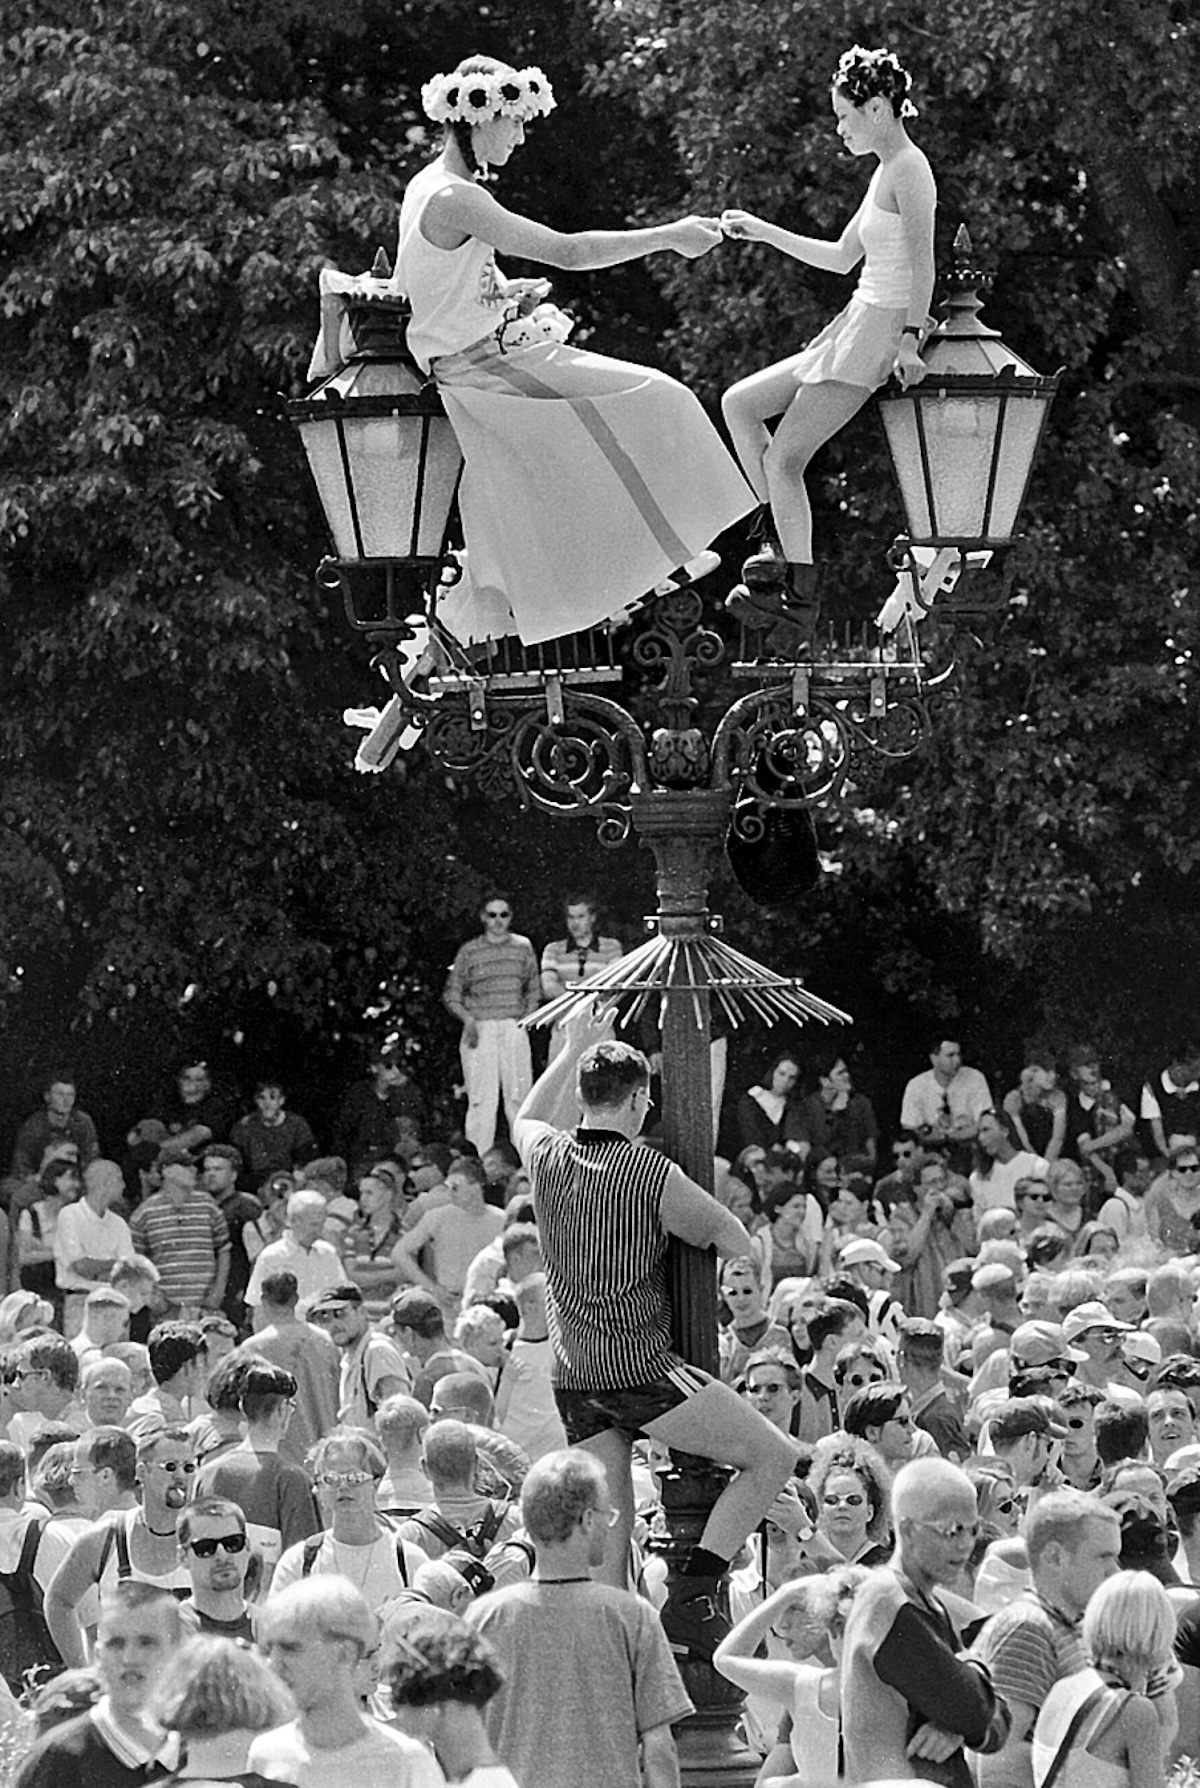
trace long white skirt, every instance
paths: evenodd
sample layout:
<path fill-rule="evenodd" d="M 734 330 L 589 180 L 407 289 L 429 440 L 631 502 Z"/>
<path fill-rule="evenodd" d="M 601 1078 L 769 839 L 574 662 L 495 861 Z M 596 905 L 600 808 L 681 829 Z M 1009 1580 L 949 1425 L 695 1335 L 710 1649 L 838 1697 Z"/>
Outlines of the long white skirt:
<path fill-rule="evenodd" d="M 465 644 L 514 632 L 528 645 L 597 625 L 647 594 L 659 580 L 709 546 L 714 538 L 757 505 L 753 493 L 692 392 L 658 372 L 555 342 L 502 351 L 490 339 L 456 354 L 437 358 L 432 369 L 465 459 L 459 500 L 468 559 L 465 578 L 438 601 L 441 619 Z"/>

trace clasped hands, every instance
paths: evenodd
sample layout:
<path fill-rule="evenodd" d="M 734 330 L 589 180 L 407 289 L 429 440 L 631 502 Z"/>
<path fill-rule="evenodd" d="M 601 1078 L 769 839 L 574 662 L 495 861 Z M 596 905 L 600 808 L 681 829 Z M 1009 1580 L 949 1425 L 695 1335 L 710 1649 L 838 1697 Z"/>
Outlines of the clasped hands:
<path fill-rule="evenodd" d="M 694 259 L 708 253 L 726 237 L 749 240 L 754 239 L 754 227 L 762 222 L 746 211 L 727 209 L 718 216 L 709 216 L 694 214 L 679 220 L 673 227 L 677 236 L 672 245 L 684 258 Z"/>

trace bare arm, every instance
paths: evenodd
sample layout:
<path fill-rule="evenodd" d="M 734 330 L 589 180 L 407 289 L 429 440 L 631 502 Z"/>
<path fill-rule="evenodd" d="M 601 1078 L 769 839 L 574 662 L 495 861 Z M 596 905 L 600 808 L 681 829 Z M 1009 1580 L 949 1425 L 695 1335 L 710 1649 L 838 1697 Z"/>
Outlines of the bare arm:
<path fill-rule="evenodd" d="M 1117 1733 L 1125 1747 L 1130 1788 L 1163 1788 L 1165 1735 L 1157 1704 L 1142 1696 L 1137 1696 L 1122 1709 L 1117 1724 Z M 1173 1711 L 1173 1697 L 1163 1697 L 1164 1701 L 1169 1701 Z"/>
<path fill-rule="evenodd" d="M 791 1706 L 798 1674 L 804 1668 L 786 1660 L 758 1658 L 755 1653 L 772 1628 L 776 1617 L 795 1599 L 797 1584 L 793 1581 L 784 1584 L 745 1616 L 720 1643 L 713 1656 L 713 1663 L 721 1674 L 747 1692 L 761 1694 L 787 1707 Z M 820 1675 L 820 1668 L 813 1666 L 813 1673 Z"/>
<path fill-rule="evenodd" d="M 935 281 L 934 252 L 934 221 L 937 199 L 935 182 L 929 163 L 920 151 L 904 151 L 894 164 L 892 187 L 901 219 L 903 234 L 912 270 L 912 285 L 907 318 L 908 323 L 923 328 L 929 316 Z"/>
<path fill-rule="evenodd" d="M 501 252 L 571 270 L 602 268 L 642 258 L 659 251 L 672 251 L 693 259 L 721 240 L 715 221 L 691 217 L 648 229 L 596 230 L 569 233 L 558 231 L 506 209 L 481 187 L 473 184 L 456 185 L 430 198 L 421 223 L 422 233 L 438 247 L 455 247 L 469 236 L 484 242 Z"/>
<path fill-rule="evenodd" d="M 676 1166 L 671 1166 L 665 1183 L 661 1209 L 662 1224 L 668 1233 L 698 1248 L 714 1247 L 722 1259 L 744 1258 L 752 1254 L 753 1243 L 749 1233 L 738 1219 L 703 1188 L 689 1178 Z"/>
<path fill-rule="evenodd" d="M 677 1751 L 670 1724 L 664 1723 L 641 1734 L 642 1788 L 680 1788 L 680 1775 Z"/>
<path fill-rule="evenodd" d="M 203 1301 L 205 1306 L 212 1309 L 219 1309 L 225 1296 L 231 1261 L 231 1244 L 227 1243 L 217 1254 L 214 1275 Z"/>
<path fill-rule="evenodd" d="M 98 1582 L 106 1528 L 94 1528 L 82 1532 L 56 1570 L 46 1590 L 43 1611 L 50 1634 L 66 1667 L 82 1667 L 87 1661 L 83 1632 L 75 1611 L 87 1590 Z"/>
<path fill-rule="evenodd" d="M 724 211 L 720 219 L 723 232 L 733 239 L 764 242 L 791 257 L 821 270 L 842 274 L 850 273 L 862 258 L 864 252 L 859 233 L 859 226 L 862 206 L 837 240 L 831 241 L 795 234 L 752 214 L 735 208 Z"/>
<path fill-rule="evenodd" d="M 436 1296 L 441 1296 L 441 1289 L 433 1279 L 421 1269 L 417 1257 L 422 1248 L 435 1238 L 438 1225 L 433 1220 L 437 1212 L 429 1211 L 410 1231 L 399 1239 L 392 1250 L 391 1261 L 397 1272 L 405 1279 L 426 1289 Z"/>
<path fill-rule="evenodd" d="M 519 1110 L 513 1126 L 513 1140 L 524 1161 L 533 1136 L 522 1137 L 522 1125 L 528 1123 L 549 1123 L 558 1112 L 564 1093 L 573 1088 L 579 1059 L 589 1045 L 611 1035 L 608 1020 L 595 1018 L 590 1001 L 582 1001 L 562 1022 L 564 1047 L 534 1084 Z"/>

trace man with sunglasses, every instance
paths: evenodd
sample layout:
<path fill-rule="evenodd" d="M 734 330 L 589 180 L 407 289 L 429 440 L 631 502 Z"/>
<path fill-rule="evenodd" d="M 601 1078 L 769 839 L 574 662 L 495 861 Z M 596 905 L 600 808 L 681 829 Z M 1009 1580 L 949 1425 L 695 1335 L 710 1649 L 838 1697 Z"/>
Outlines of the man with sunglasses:
<path fill-rule="evenodd" d="M 244 1514 L 235 1502 L 210 1496 L 189 1505 L 180 1516 L 177 1530 L 180 1557 L 191 1580 L 191 1593 L 182 1600 L 185 1623 L 200 1633 L 253 1643 L 254 1631 L 243 1588 L 251 1556 Z"/>
<path fill-rule="evenodd" d="M 82 1666 L 88 1661 L 80 1612 L 90 1589 L 99 1588 L 102 1598 L 112 1584 L 131 1578 L 154 1584 L 173 1593 L 186 1594 L 191 1587 L 189 1575 L 180 1562 L 176 1523 L 193 1497 L 197 1464 L 192 1436 L 184 1426 L 171 1426 L 152 1432 L 137 1445 L 137 1481 L 141 1498 L 140 1507 L 115 1511 L 78 1535 L 45 1592 L 44 1614 L 51 1634 L 67 1667 Z"/>
<path fill-rule="evenodd" d="M 979 1533 L 975 1489 L 960 1468 L 937 1458 L 911 1461 L 896 1474 L 892 1495 L 892 1521 L 897 1546 L 890 1565 L 873 1571 L 856 1596 L 846 1625 L 841 1664 L 842 1723 L 848 1781 L 930 1779 L 951 1788 L 971 1788 L 972 1776 L 963 1747 L 989 1754 L 1004 1745 L 1009 1725 L 1007 1710 L 982 1663 L 959 1655 L 961 1636 L 938 1589 L 956 1583 Z"/>
<path fill-rule="evenodd" d="M 988 1622 L 971 1653 L 987 1667 L 1012 1716 L 1011 1732 L 1003 1749 L 983 1757 L 978 1768 L 981 1788 L 1033 1788 L 1031 1737 L 1037 1713 L 1056 1681 L 1086 1667 L 1079 1628 L 1085 1608 L 1093 1592 L 1120 1568 L 1121 1534 L 1118 1516 L 1095 1497 L 1077 1490 L 1058 1490 L 1043 1497 L 1025 1519 L 1022 1532 L 1033 1585 Z"/>
<path fill-rule="evenodd" d="M 464 942 L 453 959 L 444 994 L 444 1005 L 463 1024 L 460 1050 L 468 1107 L 464 1125 L 465 1135 L 481 1156 L 493 1146 L 501 1094 L 510 1131 L 533 1082 L 529 1035 L 518 1022 L 536 1010 L 541 1002 L 541 980 L 537 958 L 529 938 L 511 931 L 512 904 L 507 895 L 493 889 L 485 898 L 480 909 L 482 935 Z"/>
<path fill-rule="evenodd" d="M 1078 1364 L 1077 1375 L 1082 1382 L 1089 1383 L 1108 1394 L 1112 1381 L 1128 1383 L 1121 1371 L 1123 1337 L 1134 1325 L 1118 1321 L 1103 1303 L 1094 1300 L 1080 1304 L 1065 1314 L 1063 1330 L 1067 1343 L 1087 1356 Z"/>
<path fill-rule="evenodd" d="M 1095 1427 L 1096 1408 L 1104 1401 L 1103 1394 L 1092 1386 L 1071 1380 L 1058 1390 L 1056 1397 L 1067 1432 L 1062 1443 L 1060 1469 L 1068 1486 L 1081 1491 L 1090 1491 L 1099 1488 L 1102 1468 L 1096 1446 Z"/>

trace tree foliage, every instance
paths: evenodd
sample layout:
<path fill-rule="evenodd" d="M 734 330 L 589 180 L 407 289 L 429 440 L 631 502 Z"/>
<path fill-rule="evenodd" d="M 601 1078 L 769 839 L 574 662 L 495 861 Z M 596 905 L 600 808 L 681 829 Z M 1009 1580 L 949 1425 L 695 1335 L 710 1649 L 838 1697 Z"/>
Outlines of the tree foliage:
<path fill-rule="evenodd" d="M 972 655 L 930 757 L 822 821 L 832 874 L 806 914 L 760 919 L 723 888 L 734 934 L 900 1037 L 913 1005 L 939 1020 L 1009 1002 L 1031 1029 L 1089 998 L 1102 1036 L 1128 1021 L 1139 941 L 1174 965 L 1190 929 L 1200 848 L 1195 694 L 1199 367 L 1197 29 L 1182 2 L 938 0 L 917 19 L 880 5 L 764 0 L 499 0 L 482 10 L 455 0 L 346 0 L 337 9 L 299 0 L 12 0 L 0 44 L 0 1049 L 9 1075 L 36 1046 L 82 1050 L 115 1087 L 121 1063 L 241 1034 L 248 1056 L 305 1049 L 318 1062 L 371 1011 L 436 1040 L 440 972 L 488 874 L 514 880 L 531 929 L 548 929 L 564 877 L 601 882 L 630 930 L 651 902 L 645 856 L 602 859 L 581 830 L 563 839 L 455 792 L 421 759 L 381 780 L 355 778 L 339 711 L 370 696 L 372 672 L 311 580 L 324 532 L 282 401 L 302 388 L 321 264 L 362 267 L 393 234 L 399 192 L 430 145 L 417 105 L 420 81 L 475 48 L 544 64 L 561 99 L 505 182 L 505 200 L 565 228 L 741 203 L 793 226 L 833 235 L 858 200 L 864 170 L 837 157 L 828 117 L 828 73 L 848 42 L 891 42 L 916 69 L 924 115 L 917 130 L 941 177 L 943 247 L 961 217 L 996 276 L 987 315 L 1031 361 L 1065 375 L 1031 500 L 1018 603 Z M 841 285 L 762 249 L 730 244 L 701 262 L 555 278 L 598 347 L 680 370 L 711 403 L 726 382 L 791 350 L 843 301 Z M 819 539 L 841 601 L 867 614 L 882 594 L 881 550 L 899 523 L 874 426 L 865 416 L 826 452 L 819 474 Z M 1195 979 L 1163 974 L 1147 1028 L 1195 995 Z M 1125 946 L 1108 1002 L 1078 970 Z"/>
<path fill-rule="evenodd" d="M 967 655 L 956 694 L 938 713 L 936 754 L 871 791 L 872 825 L 845 810 L 830 816 L 830 839 L 846 870 L 834 900 L 891 861 L 902 878 L 916 871 L 932 903 L 969 921 L 992 954 L 1029 967 L 1068 960 L 1075 973 L 1040 983 L 1059 1023 L 1093 971 L 1096 948 L 1124 939 L 1112 991 L 1147 977 L 1163 948 L 1187 967 L 1156 1011 L 1114 1005 L 1096 1018 L 1108 1038 L 1189 1018 L 1200 986 L 1191 934 L 1200 859 L 1196 661 L 1200 478 L 1200 130 L 1189 95 L 1200 70 L 1200 28 L 1185 5 L 939 0 L 918 17 L 886 5 L 774 1 L 682 7 L 653 0 L 605 0 L 605 86 L 631 94 L 670 131 L 695 205 L 742 204 L 803 233 L 836 235 L 860 198 L 865 169 L 839 154 L 829 119 L 829 81 L 840 52 L 853 42 L 889 44 L 913 70 L 923 114 L 914 130 L 940 175 L 939 259 L 960 221 L 968 222 L 978 258 L 995 273 L 986 317 L 1029 361 L 1064 375 L 1029 502 L 1015 604 Z M 694 268 L 671 268 L 667 281 L 680 318 L 674 341 L 688 376 L 710 391 L 795 349 L 843 300 L 844 286 L 764 248 L 727 245 Z M 863 418 L 825 452 L 816 470 L 818 553 L 836 590 L 869 613 L 885 587 L 877 554 L 899 522 L 879 440 Z"/>

